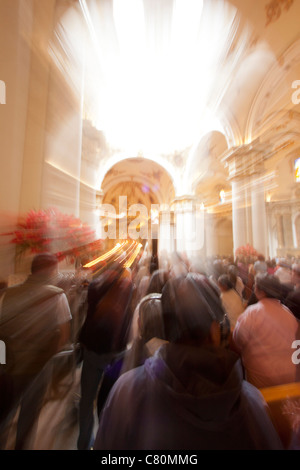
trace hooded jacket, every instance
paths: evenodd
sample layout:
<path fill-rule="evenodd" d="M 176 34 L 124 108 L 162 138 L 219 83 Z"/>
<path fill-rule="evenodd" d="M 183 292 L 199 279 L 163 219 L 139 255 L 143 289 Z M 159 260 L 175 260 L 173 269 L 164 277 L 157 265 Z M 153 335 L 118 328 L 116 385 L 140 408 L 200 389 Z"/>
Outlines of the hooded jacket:
<path fill-rule="evenodd" d="M 267 405 L 258 389 L 243 379 L 241 363 L 238 356 L 232 350 L 221 348 L 188 346 L 180 344 L 164 344 L 145 364 L 122 375 L 113 387 L 100 417 L 99 427 L 94 446 L 95 450 L 235 450 L 269 450 L 282 449 L 282 444 L 274 428 L 267 412 Z"/>

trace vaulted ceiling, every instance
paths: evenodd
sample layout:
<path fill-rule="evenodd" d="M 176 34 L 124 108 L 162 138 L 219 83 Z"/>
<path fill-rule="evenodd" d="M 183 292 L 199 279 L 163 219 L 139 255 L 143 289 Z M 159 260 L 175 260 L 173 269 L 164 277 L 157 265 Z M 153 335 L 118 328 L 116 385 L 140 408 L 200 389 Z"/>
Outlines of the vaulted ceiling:
<path fill-rule="evenodd" d="M 80 3 L 88 23 L 90 49 L 87 59 L 85 110 L 102 139 L 96 155 L 99 187 L 112 191 L 111 174 L 115 177 L 115 183 L 129 181 L 129 172 L 134 182 L 143 179 L 141 168 L 147 173 L 156 173 L 158 166 L 166 170 L 164 180 L 171 178 L 177 196 L 190 193 L 202 195 L 205 201 L 209 192 L 217 202 L 219 188 L 229 189 L 228 173 L 220 158 L 228 149 L 246 145 L 265 135 L 265 146 L 275 146 L 268 133 L 274 134 L 274 124 L 279 120 L 273 116 L 280 110 L 283 114 L 296 107 L 291 100 L 293 81 L 300 78 L 300 37 L 299 32 L 300 0 L 188 0 L 146 0 L 127 3 L 122 0 L 82 0 Z M 170 200 L 169 195 L 160 195 L 159 199 Z M 147 169 L 148 160 L 154 167 Z"/>

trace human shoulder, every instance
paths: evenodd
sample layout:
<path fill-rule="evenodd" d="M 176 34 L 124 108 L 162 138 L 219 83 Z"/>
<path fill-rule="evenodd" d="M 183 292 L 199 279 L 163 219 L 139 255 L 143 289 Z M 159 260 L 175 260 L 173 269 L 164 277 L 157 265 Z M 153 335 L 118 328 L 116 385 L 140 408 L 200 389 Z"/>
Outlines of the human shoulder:
<path fill-rule="evenodd" d="M 238 317 L 232 334 L 233 336 L 233 341 L 240 347 L 245 341 L 247 342 L 252 333 L 253 327 L 256 323 L 255 319 L 260 316 L 256 314 L 255 305 L 251 305 L 246 308 Z"/>
<path fill-rule="evenodd" d="M 114 413 L 115 407 L 119 408 L 118 403 L 127 403 L 136 406 L 145 392 L 145 388 L 143 385 L 145 382 L 144 365 L 135 368 L 122 373 L 112 386 L 104 407 L 105 410 L 111 409 Z"/>
<path fill-rule="evenodd" d="M 239 318 L 238 321 L 241 322 L 248 322 L 250 321 L 258 315 L 256 314 L 260 311 L 261 307 L 257 301 L 257 303 L 246 306 L 242 314 Z"/>
<path fill-rule="evenodd" d="M 241 390 L 241 398 L 248 410 L 247 415 L 254 425 L 256 429 L 255 438 L 261 449 L 268 450 L 266 449 L 275 450 L 283 450 L 283 446 L 278 434 L 270 418 L 268 405 L 259 389 L 247 381 L 243 379 Z"/>
<path fill-rule="evenodd" d="M 49 295 L 65 294 L 63 293 L 65 293 L 63 289 L 54 285 L 49 285 L 51 284 L 43 286 L 43 289 L 45 293 L 49 293 Z"/>

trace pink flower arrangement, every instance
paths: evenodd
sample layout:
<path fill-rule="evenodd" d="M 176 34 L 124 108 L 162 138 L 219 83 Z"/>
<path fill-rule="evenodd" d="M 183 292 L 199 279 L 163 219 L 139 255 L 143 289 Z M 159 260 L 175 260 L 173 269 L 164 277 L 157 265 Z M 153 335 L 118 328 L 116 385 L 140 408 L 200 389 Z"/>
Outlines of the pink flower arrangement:
<path fill-rule="evenodd" d="M 246 245 L 238 247 L 235 251 L 235 255 L 238 256 L 251 256 L 253 257 L 258 256 L 258 253 L 256 249 L 248 243 Z"/>
<path fill-rule="evenodd" d="M 19 256 L 26 252 L 33 253 L 48 251 L 54 252 L 60 260 L 67 258 L 79 256 L 83 250 L 91 249 L 100 248 L 102 241 L 92 241 L 94 232 L 87 224 L 83 224 L 80 220 L 72 215 L 64 214 L 55 208 L 35 211 L 31 210 L 24 216 L 20 217 L 17 225 L 17 229 L 12 233 L 13 237 L 11 243 L 17 245 Z"/>

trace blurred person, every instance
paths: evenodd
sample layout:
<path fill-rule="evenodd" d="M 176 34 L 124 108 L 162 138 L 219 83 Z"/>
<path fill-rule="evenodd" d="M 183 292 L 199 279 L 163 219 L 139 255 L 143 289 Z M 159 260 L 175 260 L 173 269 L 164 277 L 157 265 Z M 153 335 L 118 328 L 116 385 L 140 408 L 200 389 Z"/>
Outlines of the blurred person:
<path fill-rule="evenodd" d="M 161 293 L 163 287 L 167 281 L 169 277 L 169 271 L 165 269 L 156 269 L 152 274 L 148 282 L 147 288 L 145 290 L 144 294 L 140 297 L 139 302 L 147 295 L 153 293 Z M 139 307 L 138 303 L 134 310 L 131 327 L 129 342 L 131 343 L 133 339 L 138 335 L 139 327 L 138 328 Z"/>
<path fill-rule="evenodd" d="M 256 275 L 254 292 L 258 302 L 247 307 L 243 314 L 239 316 L 232 335 L 233 347 L 241 356 L 245 371 L 247 381 L 259 388 L 289 383 L 299 380 L 299 365 L 292 363 L 292 342 L 297 339 L 299 324 L 290 310 L 280 302 L 281 288 L 279 279 L 266 273 Z"/>
<path fill-rule="evenodd" d="M 289 308 L 296 318 L 300 321 L 300 263 L 294 263 L 292 266 L 292 276 L 291 280 L 293 285 L 293 287 L 287 294 L 284 300 L 284 304 Z"/>
<path fill-rule="evenodd" d="M 293 290 L 292 271 L 292 267 L 285 258 L 280 258 L 277 264 L 277 268 L 274 274 L 279 280 L 281 284 L 281 293 L 282 299 L 285 299 L 289 293 Z"/>
<path fill-rule="evenodd" d="M 223 274 L 225 274 L 225 269 L 221 260 L 219 259 L 215 259 L 213 262 L 212 268 L 212 272 L 209 276 L 209 280 L 213 283 L 216 289 L 217 289 L 219 293 L 220 291 L 218 284 L 218 281 L 219 277 Z"/>
<path fill-rule="evenodd" d="M 225 256 L 225 258 L 223 260 L 223 265 L 225 269 L 225 271 L 227 271 L 229 266 L 233 265 L 235 266 L 234 260 L 233 256 Z"/>
<path fill-rule="evenodd" d="M 276 263 L 275 259 L 270 259 L 266 261 L 267 265 L 267 270 L 268 274 L 274 275 L 273 274 L 275 273 Z"/>
<path fill-rule="evenodd" d="M 169 271 L 168 271 L 164 269 L 158 269 L 153 272 L 150 278 L 148 287 L 146 293 L 146 294 L 155 293 L 161 293 L 163 287 L 167 281 L 169 276 Z"/>
<path fill-rule="evenodd" d="M 265 260 L 265 256 L 262 254 L 258 254 L 257 259 L 253 264 L 254 274 L 255 275 L 259 273 L 266 273 L 268 268 L 267 264 Z"/>
<path fill-rule="evenodd" d="M 284 285 L 291 286 L 292 284 L 292 271 L 291 267 L 284 258 L 280 258 L 277 264 L 277 268 L 274 274 L 279 280 L 281 284 L 286 284 Z"/>
<path fill-rule="evenodd" d="M 284 301 L 284 303 L 289 310 L 291 311 L 298 321 L 300 321 L 300 289 L 296 289 L 298 290 L 294 290 L 289 293 Z"/>
<path fill-rule="evenodd" d="M 249 285 L 248 284 L 249 264 L 247 259 L 243 256 L 238 256 L 236 260 L 236 264 L 238 269 L 238 274 L 241 278 L 245 286 Z"/>
<path fill-rule="evenodd" d="M 293 289 L 296 290 L 300 290 L 300 263 L 293 263 L 292 266 L 292 276 L 291 280 L 293 285 Z"/>
<path fill-rule="evenodd" d="M 145 263 L 149 260 L 145 260 L 147 261 L 145 262 L 138 267 L 137 271 L 133 277 L 133 286 L 132 305 L 133 311 L 139 302 L 146 294 L 150 279 L 151 275 L 150 274 L 150 269 L 148 265 Z"/>
<path fill-rule="evenodd" d="M 236 323 L 237 319 L 243 312 L 245 308 L 243 301 L 241 297 L 236 290 L 233 285 L 228 274 L 224 274 L 219 277 L 218 282 L 219 288 L 221 293 L 220 296 L 223 306 L 228 316 L 230 323 L 232 331 Z"/>
<path fill-rule="evenodd" d="M 189 271 L 192 272 L 201 274 L 205 276 L 207 276 L 207 270 L 204 259 L 198 258 L 193 258 L 191 261 Z"/>
<path fill-rule="evenodd" d="M 282 445 L 266 410 L 266 403 L 258 390 L 243 379 L 241 364 L 238 355 L 230 349 L 223 346 L 223 329 L 225 313 L 220 300 L 205 277 L 188 274 L 169 279 L 162 292 L 162 306 L 165 332 L 167 343 L 162 345 L 154 355 L 145 361 L 144 365 L 122 374 L 113 387 L 109 395 L 100 417 L 99 427 L 94 445 L 94 450 L 188 450 L 231 449 L 282 449 Z"/>
<path fill-rule="evenodd" d="M 66 295 L 70 309 L 72 317 L 71 328 L 71 340 L 73 344 L 76 344 L 78 340 L 78 335 L 84 321 L 86 313 L 86 300 L 87 294 L 88 280 L 80 275 L 78 272 L 77 274 L 71 273 L 59 273 L 55 282 L 55 285 L 63 290 Z"/>
<path fill-rule="evenodd" d="M 233 286 L 242 299 L 245 287 L 243 282 L 241 278 L 238 274 L 238 267 L 232 264 L 230 265 L 229 265 L 227 269 L 227 273 Z"/>
<path fill-rule="evenodd" d="M 0 317 L 0 325 L 1 339 L 5 342 L 7 349 L 7 363 L 3 367 L 1 390 L 2 395 L 1 404 L 1 427 L 2 445 L 5 446 L 7 434 L 7 429 L 20 403 L 15 449 L 31 448 L 37 419 L 42 406 L 46 390 L 51 377 L 46 366 L 51 358 L 69 343 L 70 335 L 71 314 L 67 298 L 63 290 L 53 285 L 58 272 L 58 261 L 55 255 L 48 253 L 40 253 L 33 258 L 31 266 L 31 274 L 24 283 L 6 289 L 2 302 L 2 307 Z"/>
<path fill-rule="evenodd" d="M 152 356 L 156 352 L 160 346 L 166 342 L 162 315 L 161 300 L 161 293 L 150 293 L 143 298 L 137 307 L 137 320 L 138 328 L 136 336 L 133 340 L 131 346 L 118 357 L 110 364 L 106 367 L 105 371 L 99 392 L 97 402 L 98 415 L 99 415 L 105 403 L 109 392 L 113 385 L 120 375 L 130 370 L 143 364 L 147 358 Z"/>
<path fill-rule="evenodd" d="M 150 276 L 155 270 L 159 269 L 159 264 L 158 255 L 156 254 L 152 254 L 150 261 L 150 267 L 149 272 L 150 270 Z"/>
<path fill-rule="evenodd" d="M 130 306 L 132 294 L 132 275 L 129 269 L 121 269 L 116 264 L 110 268 L 89 284 L 87 300 L 88 306 L 86 319 L 80 332 L 79 339 L 83 347 L 83 359 L 81 375 L 81 392 L 79 407 L 79 434 L 77 442 L 78 450 L 87 450 L 92 448 L 94 438 L 93 434 L 95 405 L 98 390 L 105 367 L 118 355 L 126 349 L 131 321 L 131 311 Z"/>

